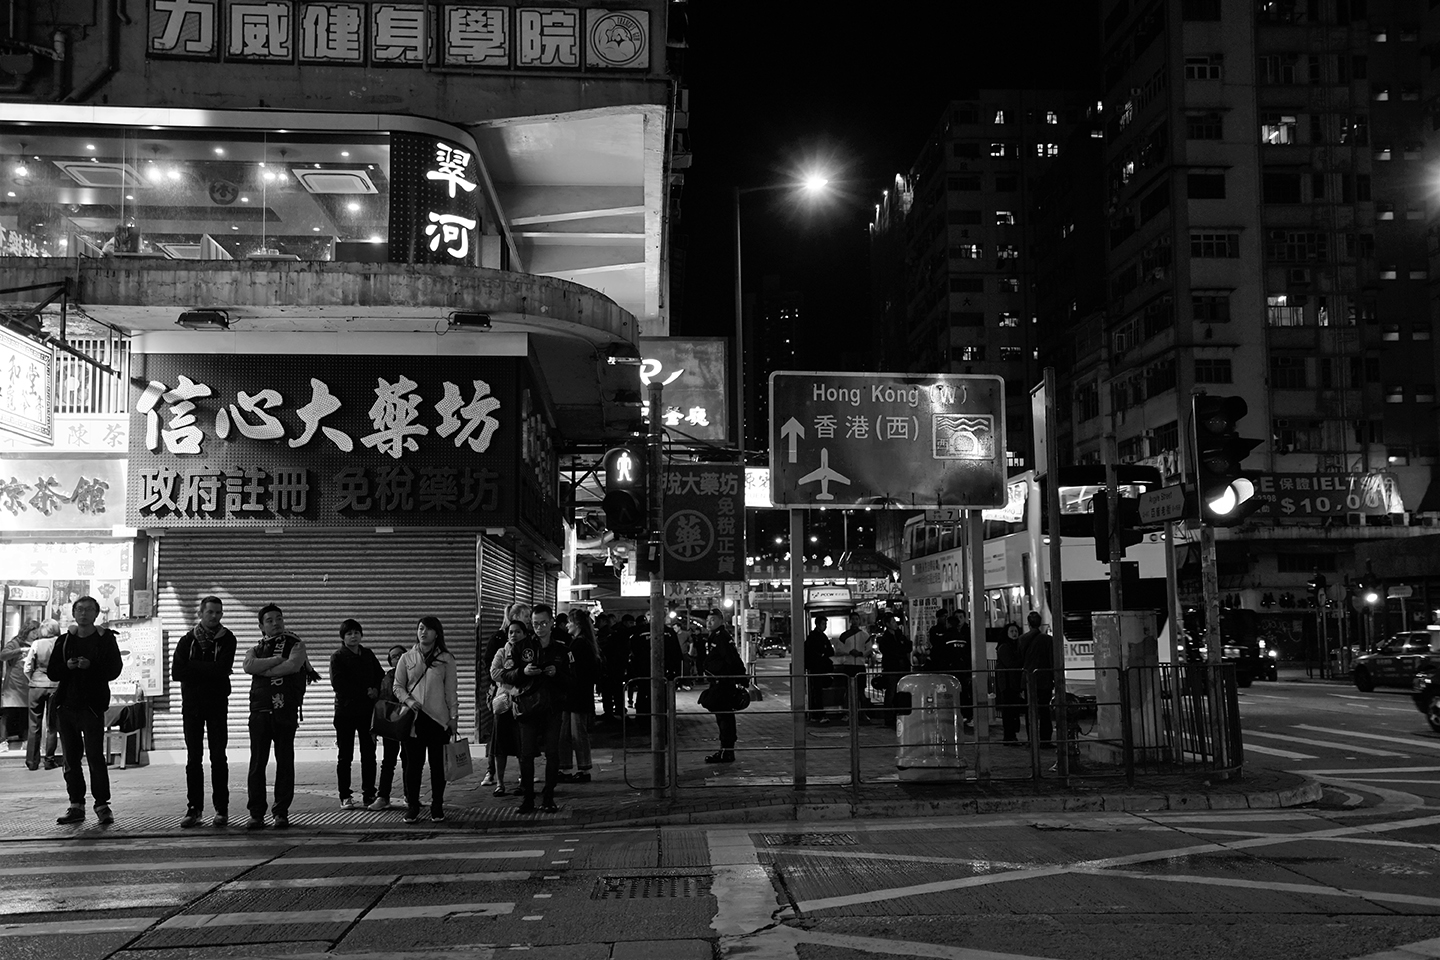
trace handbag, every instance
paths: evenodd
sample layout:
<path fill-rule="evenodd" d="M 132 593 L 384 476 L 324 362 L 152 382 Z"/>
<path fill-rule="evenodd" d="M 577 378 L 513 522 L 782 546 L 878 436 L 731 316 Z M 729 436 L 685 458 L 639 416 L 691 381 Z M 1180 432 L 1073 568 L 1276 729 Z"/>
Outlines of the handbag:
<path fill-rule="evenodd" d="M 467 739 L 461 738 L 446 743 L 442 746 L 444 773 L 447 782 L 454 782 L 469 776 L 473 773 L 473 762 L 470 752 L 470 744 Z"/>
<path fill-rule="evenodd" d="M 555 706 L 555 696 L 548 686 L 533 685 L 527 690 L 511 698 L 511 709 L 516 719 L 527 718 L 533 715 L 537 716 L 551 712 Z"/>
<path fill-rule="evenodd" d="M 725 693 L 725 688 L 713 685 L 701 692 L 698 702 L 701 707 L 711 712 L 737 712 L 745 709 L 751 704 L 751 697 L 747 687 L 735 686 Z"/>
<path fill-rule="evenodd" d="M 491 701 L 491 709 L 493 714 L 500 715 L 511 711 L 515 690 L 511 685 L 502 683 L 497 685 L 497 691 Z"/>
<path fill-rule="evenodd" d="M 409 697 L 429 666 L 428 661 L 421 673 L 406 691 L 404 698 L 397 698 L 397 701 L 377 701 L 372 707 L 372 731 L 376 734 L 391 740 L 402 741 L 411 735 L 416 717 L 415 711 L 402 701 Z"/>

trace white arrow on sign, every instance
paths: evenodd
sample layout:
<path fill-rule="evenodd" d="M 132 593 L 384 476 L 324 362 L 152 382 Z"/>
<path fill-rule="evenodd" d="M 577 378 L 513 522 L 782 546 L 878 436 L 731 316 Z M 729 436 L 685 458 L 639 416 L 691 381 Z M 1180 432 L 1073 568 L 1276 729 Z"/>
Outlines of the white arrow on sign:
<path fill-rule="evenodd" d="M 788 440 L 788 463 L 797 463 L 797 448 L 798 440 L 803 438 L 805 434 L 802 424 L 792 416 L 781 428 L 780 433 L 782 437 Z"/>

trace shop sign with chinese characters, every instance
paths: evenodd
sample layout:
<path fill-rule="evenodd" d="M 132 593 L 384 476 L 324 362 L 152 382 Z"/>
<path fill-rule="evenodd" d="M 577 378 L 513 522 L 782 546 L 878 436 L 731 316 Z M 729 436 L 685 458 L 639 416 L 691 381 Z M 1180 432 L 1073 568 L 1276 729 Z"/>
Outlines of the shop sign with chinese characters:
<path fill-rule="evenodd" d="M 133 555 L 133 541 L 119 540 L 107 542 L 85 541 L 50 542 L 27 540 L 0 542 L 0 579 L 42 581 L 78 579 L 122 580 L 130 578 Z"/>
<path fill-rule="evenodd" d="M 481 225 L 478 161 L 471 149 L 458 143 L 431 136 L 394 131 L 391 136 L 390 233 L 389 257 L 392 262 L 478 265 Z"/>
<path fill-rule="evenodd" d="M 663 481 L 664 547 L 663 574 L 666 581 L 692 580 L 735 581 L 744 579 L 744 474 L 742 465 L 712 464 L 666 464 Z"/>
<path fill-rule="evenodd" d="M 55 413 L 53 420 L 53 440 L 47 443 L 0 434 L 0 449 L 14 452 L 109 454 L 124 456 L 128 447 L 128 421 L 125 414 L 83 414 Z"/>
<path fill-rule="evenodd" d="M 144 354 L 134 359 L 127 522 L 136 527 L 510 527 L 526 519 L 538 536 L 559 538 L 555 528 L 557 472 L 550 415 L 538 396 L 527 360 L 514 358 L 341 355 L 234 356 Z M 520 510 L 522 492 L 530 488 L 536 509 Z"/>
<path fill-rule="evenodd" d="M 1315 474 L 1264 474 L 1256 479 L 1262 505 L 1256 516 L 1269 516 L 1273 518 L 1338 516 L 1350 513 L 1377 515 L 1402 512 L 1403 506 L 1396 478 L 1391 473 L 1358 474 L 1319 473 Z"/>
<path fill-rule="evenodd" d="M 0 431 L 49 444 L 53 437 L 53 385 L 54 349 L 0 326 Z"/>
<path fill-rule="evenodd" d="M 0 531 L 7 532 L 54 530 L 103 530 L 107 533 L 124 522 L 124 492 L 126 488 L 126 461 L 119 459 L 86 459 L 62 460 L 7 458 L 0 466 Z"/>
<path fill-rule="evenodd" d="M 259 64 L 294 63 L 334 66 L 419 67 L 425 64 L 495 69 L 594 70 L 647 70 L 651 61 L 650 11 L 548 6 L 511 7 L 480 3 L 365 2 L 350 0 L 150 0 L 146 52 L 150 59 L 218 60 Z"/>
<path fill-rule="evenodd" d="M 729 393 L 728 340 L 723 338 L 640 337 L 638 344 L 643 359 L 638 370 L 644 415 L 648 420 L 648 385 L 658 383 L 662 388 L 662 423 L 671 442 L 683 444 L 688 442 L 725 443 L 729 438 Z"/>

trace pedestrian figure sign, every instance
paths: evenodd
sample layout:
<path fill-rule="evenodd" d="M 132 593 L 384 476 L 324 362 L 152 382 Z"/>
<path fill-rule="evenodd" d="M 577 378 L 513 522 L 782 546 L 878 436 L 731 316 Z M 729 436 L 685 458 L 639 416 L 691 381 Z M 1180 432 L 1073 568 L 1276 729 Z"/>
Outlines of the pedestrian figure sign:
<path fill-rule="evenodd" d="M 966 508 L 1000 507 L 1006 503 L 1006 471 L 1003 379 L 996 376 L 936 374 L 813 372 L 780 371 L 770 377 L 771 499 L 776 506 L 817 506 L 886 505 L 923 508 L 951 507 Z"/>

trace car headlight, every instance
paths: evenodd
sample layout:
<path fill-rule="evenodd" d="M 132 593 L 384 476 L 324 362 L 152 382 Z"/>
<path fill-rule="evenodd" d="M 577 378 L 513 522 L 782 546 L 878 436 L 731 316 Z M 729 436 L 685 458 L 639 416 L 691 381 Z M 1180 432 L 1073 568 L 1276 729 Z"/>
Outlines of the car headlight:
<path fill-rule="evenodd" d="M 1273 659 L 1278 659 L 1278 650 L 1270 649 L 1268 652 L 1268 656 Z"/>
<path fill-rule="evenodd" d="M 1412 688 L 1414 692 L 1422 692 L 1429 684 L 1433 682 L 1433 675 L 1426 673 L 1420 673 L 1415 675 L 1412 682 Z"/>

